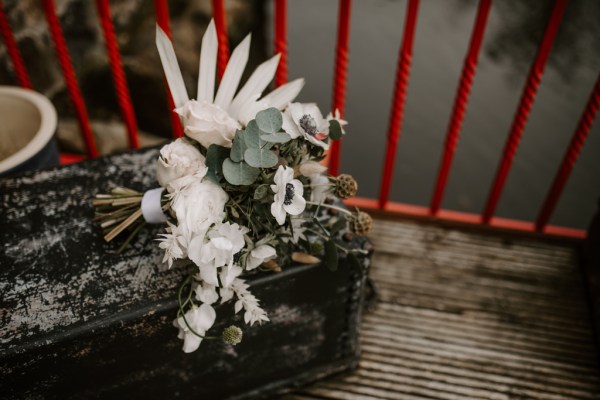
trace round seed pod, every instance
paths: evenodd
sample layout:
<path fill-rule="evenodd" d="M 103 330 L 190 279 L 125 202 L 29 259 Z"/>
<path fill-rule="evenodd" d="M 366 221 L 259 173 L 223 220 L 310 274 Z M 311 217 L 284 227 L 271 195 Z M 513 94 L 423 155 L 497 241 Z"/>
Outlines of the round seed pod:
<path fill-rule="evenodd" d="M 351 222 L 351 227 L 354 232 L 359 235 L 366 235 L 372 230 L 373 222 L 372 218 L 368 213 L 360 211 L 354 217 Z"/>
<path fill-rule="evenodd" d="M 222 340 L 226 343 L 232 345 L 236 345 L 240 343 L 242 339 L 243 334 L 242 330 L 238 327 L 234 325 L 231 325 L 223 330 L 222 335 Z"/>
<path fill-rule="evenodd" d="M 356 194 L 358 185 L 355 179 L 351 175 L 345 174 L 341 174 L 336 178 L 335 193 L 336 196 L 344 200 L 352 197 Z"/>

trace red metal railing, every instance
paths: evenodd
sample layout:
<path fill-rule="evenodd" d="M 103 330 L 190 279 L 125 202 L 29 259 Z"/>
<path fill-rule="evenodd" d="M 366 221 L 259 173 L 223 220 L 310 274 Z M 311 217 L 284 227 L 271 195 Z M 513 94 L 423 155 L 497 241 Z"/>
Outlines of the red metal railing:
<path fill-rule="evenodd" d="M 495 217 L 494 213 L 508 175 L 544 72 L 544 68 L 560 25 L 568 0 L 555 0 L 554 8 L 536 56 L 531 67 L 483 214 L 462 213 L 441 208 L 444 194 L 477 66 L 478 55 L 483 41 L 492 0 L 480 0 L 468 50 L 464 62 L 447 131 L 444 149 L 430 207 L 388 201 L 389 197 L 397 148 L 401 132 L 404 107 L 410 75 L 410 69 L 418 12 L 419 0 L 408 0 L 403 36 L 398 59 L 395 85 L 387 137 L 387 143 L 379 199 L 357 198 L 351 199 L 348 204 L 385 212 L 521 231 L 540 232 L 553 235 L 582 238 L 585 233 L 581 230 L 547 225 L 587 137 L 600 106 L 600 74 L 536 221 L 528 222 Z M 95 157 L 97 152 L 83 101 L 52 0 L 41 0 L 65 80 L 81 129 L 90 156 Z M 135 119 L 117 45 L 107 0 L 96 0 L 117 96 L 127 131 L 131 147 L 137 147 L 138 139 Z M 344 116 L 348 65 L 351 0 L 339 0 L 338 28 L 336 45 L 332 110 L 338 109 Z M 274 49 L 281 57 L 275 80 L 277 87 L 287 81 L 287 0 L 274 0 Z M 20 85 L 27 88 L 32 86 L 0 0 L 0 32 Z M 212 0 L 213 10 L 219 45 L 218 54 L 218 77 L 223 75 L 229 56 L 224 0 Z M 169 12 L 166 0 L 154 0 L 157 24 L 170 36 Z M 335 175 L 339 170 L 341 144 L 335 142 L 329 154 L 330 172 Z M 182 135 L 181 124 L 176 114 L 171 112 L 174 138 Z M 168 97 L 170 111 L 174 108 L 170 93 Z"/>

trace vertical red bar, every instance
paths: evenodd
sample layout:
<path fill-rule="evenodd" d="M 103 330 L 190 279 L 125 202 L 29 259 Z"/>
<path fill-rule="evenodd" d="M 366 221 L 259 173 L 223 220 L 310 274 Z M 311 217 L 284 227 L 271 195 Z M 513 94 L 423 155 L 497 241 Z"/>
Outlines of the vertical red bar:
<path fill-rule="evenodd" d="M 543 231 L 549 220 L 553 212 L 573 168 L 584 145 L 600 106 L 600 73 L 596 82 L 587 104 L 572 138 L 569 146 L 564 155 L 562 162 L 551 187 L 547 195 L 539 215 L 538 216 L 535 225 L 537 231 Z"/>
<path fill-rule="evenodd" d="M 56 52 L 63 74 L 68 91 L 82 132 L 83 138 L 87 148 L 88 155 L 91 157 L 97 157 L 98 153 L 92 131 L 90 126 L 86 108 L 81 94 L 61 27 L 56 14 L 53 0 L 42 0 L 43 7 L 52 39 L 54 43 Z"/>
<path fill-rule="evenodd" d="M 500 164 L 482 216 L 482 223 L 489 223 L 494 213 L 509 172 L 533 104 L 543 75 L 544 68 L 563 16 L 568 0 L 556 0 L 553 9 L 550 19 L 545 31 L 543 39 L 533 64 L 530 70 L 510 132 L 505 146 Z"/>
<path fill-rule="evenodd" d="M 5 44 L 7 52 L 11 60 L 18 81 L 21 87 L 31 89 L 32 87 L 29 77 L 22 58 L 7 18 L 2 0 L 0 0 L 0 34 Z"/>
<path fill-rule="evenodd" d="M 156 17 L 156 22 L 169 38 L 171 38 L 170 20 L 167 0 L 154 0 L 154 5 Z M 174 111 L 175 105 L 168 85 L 165 80 L 165 84 L 167 92 L 167 98 L 172 129 L 172 134 L 175 139 L 183 136 L 183 129 L 178 115 Z"/>
<path fill-rule="evenodd" d="M 104 38 L 111 69 L 115 91 L 124 122 L 126 126 L 130 148 L 139 149 L 139 141 L 135 116 L 122 64 L 110 11 L 108 0 L 96 0 L 97 9 Z"/>
<path fill-rule="evenodd" d="M 407 7 L 407 11 L 403 35 L 403 40 L 398 60 L 394 94 L 391 111 L 387 140 L 387 145 L 381 186 L 379 200 L 379 207 L 384 208 L 389 199 L 389 195 L 393 173 L 395 158 L 399 139 L 403 116 L 406 93 L 409 79 L 412 56 L 412 50 L 416 25 L 419 0 L 409 0 Z"/>
<path fill-rule="evenodd" d="M 459 139 L 463 120 L 466 110 L 472 85 L 478 62 L 478 58 L 492 1 L 493 0 L 481 0 L 479 6 L 472 34 L 468 51 L 464 62 L 462 71 L 447 132 L 444 149 L 437 180 L 429 212 L 435 215 L 439 210 L 443 197 L 456 147 Z"/>
<path fill-rule="evenodd" d="M 281 55 L 275 77 L 275 83 L 277 87 L 281 86 L 287 82 L 288 66 L 287 35 L 287 0 L 275 0 L 274 10 L 275 8 L 275 23 L 274 52 L 275 54 L 280 53 Z"/>
<path fill-rule="evenodd" d="M 217 70 L 219 79 L 221 79 L 224 73 L 229 57 L 229 49 L 224 6 L 223 0 L 212 0 L 213 16 L 217 33 L 218 46 L 217 63 Z"/>
<path fill-rule="evenodd" d="M 341 118 L 345 113 L 345 103 L 349 52 L 348 48 L 349 44 L 349 36 L 351 13 L 351 0 L 340 0 L 339 5 L 338 28 L 337 37 L 333 92 L 332 111 L 339 110 Z M 340 160 L 341 140 L 332 142 L 329 154 L 329 173 L 334 176 L 338 176 L 339 170 Z"/>

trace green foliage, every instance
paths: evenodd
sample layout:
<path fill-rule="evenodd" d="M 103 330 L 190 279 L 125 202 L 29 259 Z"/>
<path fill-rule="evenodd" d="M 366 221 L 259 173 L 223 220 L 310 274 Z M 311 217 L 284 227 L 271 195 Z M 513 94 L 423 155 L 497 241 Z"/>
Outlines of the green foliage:
<path fill-rule="evenodd" d="M 263 132 L 273 134 L 277 133 L 281 130 L 282 126 L 282 116 L 280 111 L 275 108 L 269 108 L 260 112 L 256 116 L 256 123 L 259 129 Z"/>
<path fill-rule="evenodd" d="M 261 148 L 270 149 L 273 145 L 273 144 L 261 138 L 261 134 L 266 134 L 265 132 L 261 131 L 257 124 L 255 120 L 249 122 L 245 131 L 244 137 L 247 148 Z"/>
<path fill-rule="evenodd" d="M 275 133 L 266 135 L 261 135 L 261 139 L 268 142 L 273 143 L 286 143 L 288 142 L 292 139 L 290 135 L 285 132 L 279 132 Z"/>
<path fill-rule="evenodd" d="M 325 261 L 327 268 L 331 271 L 335 271 L 338 269 L 339 257 L 338 250 L 335 241 L 332 239 L 330 239 L 325 242 Z"/>
<path fill-rule="evenodd" d="M 271 168 L 275 166 L 278 162 L 278 158 L 276 154 L 272 151 L 267 149 L 261 148 L 248 148 L 244 154 L 244 158 L 249 165 L 253 167 L 260 168 Z"/>
<path fill-rule="evenodd" d="M 334 119 L 333 119 L 329 121 L 329 137 L 333 140 L 339 140 L 343 135 L 342 129 L 338 121 Z"/>
<path fill-rule="evenodd" d="M 265 198 L 268 195 L 269 191 L 269 185 L 267 184 L 263 184 L 258 186 L 254 192 L 253 199 L 256 200 L 261 200 Z"/>
<path fill-rule="evenodd" d="M 244 138 L 244 131 L 237 131 L 235 138 L 234 138 L 231 150 L 230 157 L 234 162 L 240 162 L 244 160 L 244 153 L 247 148 Z"/>
<path fill-rule="evenodd" d="M 227 158 L 223 163 L 223 173 L 225 178 L 230 184 L 238 186 L 243 185 L 251 185 L 257 178 L 260 172 L 260 170 L 249 165 L 243 161 L 239 162 L 235 162 L 230 159 L 232 158 Z"/>
<path fill-rule="evenodd" d="M 218 183 L 224 178 L 223 169 L 223 164 L 224 160 L 228 158 L 229 153 L 229 149 L 215 144 L 213 144 L 207 149 L 206 160 L 206 164 L 208 168 L 207 177 L 213 181 L 213 182 Z"/>

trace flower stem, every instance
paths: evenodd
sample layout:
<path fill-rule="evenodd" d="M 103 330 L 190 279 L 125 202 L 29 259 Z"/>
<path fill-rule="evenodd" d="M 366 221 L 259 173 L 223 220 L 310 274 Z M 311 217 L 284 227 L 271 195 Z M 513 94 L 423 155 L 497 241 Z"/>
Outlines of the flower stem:
<path fill-rule="evenodd" d="M 339 211 L 351 216 L 352 216 L 352 212 L 349 211 L 343 208 L 332 205 L 331 205 L 324 203 L 319 203 L 310 201 L 306 201 L 306 204 L 316 206 L 323 207 Z"/>

